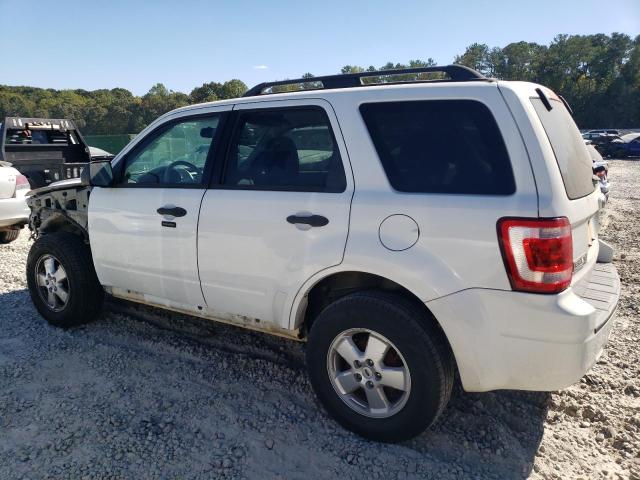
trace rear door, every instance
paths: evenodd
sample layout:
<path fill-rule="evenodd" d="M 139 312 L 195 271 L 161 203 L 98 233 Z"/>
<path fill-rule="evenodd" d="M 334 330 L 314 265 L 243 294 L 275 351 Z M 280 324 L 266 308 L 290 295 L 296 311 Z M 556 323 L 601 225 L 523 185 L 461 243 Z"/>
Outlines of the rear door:
<path fill-rule="evenodd" d="M 274 325 L 287 329 L 290 306 L 301 285 L 314 274 L 323 269 L 341 263 L 348 234 L 350 204 L 353 191 L 352 176 L 336 118 L 329 104 L 322 100 L 306 100 L 250 103 L 235 106 L 234 113 L 234 126 L 230 134 L 225 163 L 212 186 L 205 194 L 201 209 L 198 232 L 198 260 L 202 289 L 208 308 L 218 315 L 247 317 L 263 326 Z"/>

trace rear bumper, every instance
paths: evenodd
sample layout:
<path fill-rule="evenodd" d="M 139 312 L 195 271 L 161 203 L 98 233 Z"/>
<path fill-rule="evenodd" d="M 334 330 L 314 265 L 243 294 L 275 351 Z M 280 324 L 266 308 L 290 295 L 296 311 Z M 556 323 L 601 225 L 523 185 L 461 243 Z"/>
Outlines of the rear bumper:
<path fill-rule="evenodd" d="M 17 225 L 21 226 L 27 223 L 30 215 L 30 210 L 26 203 L 25 197 L 20 197 L 18 198 L 0 199 L 0 228 L 3 228 Z"/>
<path fill-rule="evenodd" d="M 608 339 L 614 323 L 614 316 L 620 293 L 620 280 L 613 264 L 598 264 L 577 284 L 557 295 L 544 295 L 481 289 L 470 289 L 426 303 L 440 322 L 452 347 L 465 391 L 482 391 L 505 389 L 548 391 L 561 389 L 578 381 L 598 359 Z"/>

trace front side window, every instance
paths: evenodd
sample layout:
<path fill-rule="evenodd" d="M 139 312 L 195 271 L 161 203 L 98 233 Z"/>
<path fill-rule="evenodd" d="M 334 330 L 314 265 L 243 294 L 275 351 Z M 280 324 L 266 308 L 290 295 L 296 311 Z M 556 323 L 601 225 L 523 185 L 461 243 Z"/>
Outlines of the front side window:
<path fill-rule="evenodd" d="M 185 119 L 171 124 L 164 128 L 139 149 L 135 150 L 127 158 L 122 180 L 123 184 L 144 186 L 161 185 L 198 185 L 203 183 L 203 176 L 206 162 L 219 122 L 219 115 L 213 116 Z"/>
<path fill-rule="evenodd" d="M 223 184 L 230 186 L 250 189 L 341 192 L 346 189 L 346 179 L 340 155 L 328 118 L 322 109 L 310 107 L 241 112 L 230 147 Z"/>
<path fill-rule="evenodd" d="M 454 194 L 509 195 L 515 192 L 515 184 L 510 160 L 498 126 L 489 109 L 480 102 L 468 100 L 432 100 L 428 101 L 407 101 L 364 104 L 359 108 L 391 186 L 400 192 Z"/>

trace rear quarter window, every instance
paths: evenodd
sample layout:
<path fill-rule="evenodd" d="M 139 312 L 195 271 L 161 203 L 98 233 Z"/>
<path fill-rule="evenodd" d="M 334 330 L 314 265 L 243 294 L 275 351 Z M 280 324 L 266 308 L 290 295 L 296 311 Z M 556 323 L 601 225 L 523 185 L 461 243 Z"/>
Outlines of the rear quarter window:
<path fill-rule="evenodd" d="M 583 139 L 570 114 L 562 102 L 554 99 L 549 99 L 552 109 L 548 111 L 540 98 L 532 97 L 531 101 L 542 124 L 553 150 L 563 181 L 568 198 L 574 200 L 589 195 L 594 191 L 592 161 Z"/>
<path fill-rule="evenodd" d="M 397 191 L 423 193 L 496 195 L 509 195 L 515 193 L 515 184 L 510 160 L 498 126 L 492 114 L 484 104 L 471 100 L 429 100 L 362 104 L 360 108 L 361 113 L 391 186 Z"/>

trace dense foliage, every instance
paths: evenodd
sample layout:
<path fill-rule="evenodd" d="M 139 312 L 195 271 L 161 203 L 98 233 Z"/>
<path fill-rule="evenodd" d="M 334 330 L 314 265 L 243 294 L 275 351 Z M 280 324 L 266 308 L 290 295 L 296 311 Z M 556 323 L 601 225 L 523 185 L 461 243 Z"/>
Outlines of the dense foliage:
<path fill-rule="evenodd" d="M 512 43 L 502 48 L 475 43 L 469 46 L 463 54 L 456 56 L 455 62 L 472 67 L 489 76 L 502 79 L 533 81 L 548 86 L 565 97 L 571 105 L 579 127 L 640 127 L 640 35 L 633 39 L 626 35 L 615 33 L 609 36 L 604 34 L 586 35 L 558 35 L 548 46 L 524 42 Z M 95 90 L 58 90 L 29 87 L 0 86 L 0 118 L 11 115 L 74 119 L 83 132 L 90 134 L 113 134 L 138 132 L 162 113 L 187 104 L 238 97 L 248 88 L 242 81 L 235 79 L 223 83 L 211 82 L 193 89 L 190 94 L 171 91 L 161 84 L 156 84 L 144 95 L 139 97 L 122 88 Z M 378 68 L 384 70 L 399 68 L 435 65 L 433 59 L 413 60 L 407 64 L 389 63 Z M 377 68 L 348 65 L 342 68 L 342 73 L 379 70 Z M 438 78 L 438 75 L 424 75 L 423 78 Z M 313 74 L 303 75 L 312 82 Z"/>
<path fill-rule="evenodd" d="M 231 80 L 222 84 L 214 82 L 204 84 L 200 87 L 194 89 L 189 95 L 169 90 L 162 84 L 156 84 L 144 95 L 139 98 L 124 88 L 104 89 L 91 91 L 81 90 L 60 90 L 25 87 L 0 86 L 0 119 L 6 116 L 41 117 L 46 118 L 69 118 L 74 120 L 84 134 L 110 134 L 137 133 L 153 120 L 167 111 L 190 104 L 240 96 L 248 87 L 239 80 Z"/>

